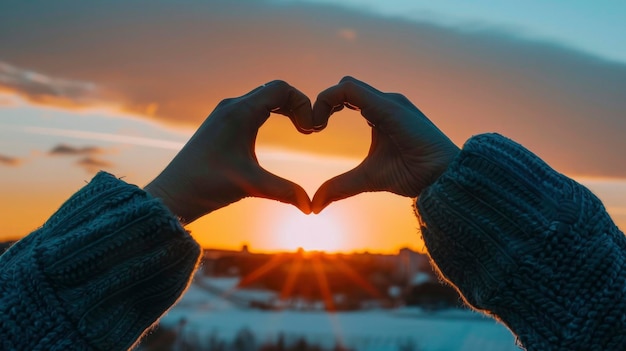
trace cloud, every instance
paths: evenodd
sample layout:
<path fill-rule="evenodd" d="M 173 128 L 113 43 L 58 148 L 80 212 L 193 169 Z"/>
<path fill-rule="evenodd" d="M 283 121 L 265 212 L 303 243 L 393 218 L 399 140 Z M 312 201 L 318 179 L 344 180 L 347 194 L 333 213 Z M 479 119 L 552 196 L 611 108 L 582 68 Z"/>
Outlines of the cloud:
<path fill-rule="evenodd" d="M 12 167 L 18 166 L 22 164 L 22 160 L 21 159 L 9 156 L 3 155 L 0 154 L 0 165 L 9 166 L 14 166 Z"/>
<path fill-rule="evenodd" d="M 353 75 L 385 91 L 401 92 L 417 105 L 459 145 L 476 133 L 498 131 L 526 145 L 562 172 L 580 175 L 626 177 L 626 163 L 621 162 L 626 145 L 626 120 L 623 115 L 626 110 L 626 65 L 608 61 L 552 43 L 531 41 L 490 29 L 469 31 L 385 17 L 329 5 L 295 3 L 289 4 L 261 1 L 229 1 L 185 2 L 185 7 L 174 1 L 151 2 L 144 0 L 134 2 L 112 1 L 102 4 L 86 4 L 78 0 L 66 0 L 62 6 L 67 15 L 62 22 L 48 14 L 62 5 L 41 0 L 15 3 L 0 9 L 0 42 L 4 76 L 0 86 L 20 91 L 36 101 L 39 96 L 60 96 L 71 102 L 90 101 L 93 92 L 95 101 L 110 101 L 149 118 L 172 124 L 199 125 L 221 99 L 241 95 L 260 84 L 277 78 L 286 80 L 312 98 L 345 75 Z M 363 118 L 347 113 L 332 118 L 324 133 L 303 139 L 282 115 L 273 117 L 261 131 L 260 144 L 304 151 L 360 157 L 367 152 L 371 133 Z M 346 46 L 346 28 L 355 32 L 355 39 Z"/>
<path fill-rule="evenodd" d="M 2 94 L 0 91 L 0 107 L 7 107 L 16 106 L 17 104 L 16 97 L 12 95 L 6 94 Z"/>
<path fill-rule="evenodd" d="M 171 140 L 166 140 L 154 138 L 142 137 L 113 133 L 94 132 L 94 131 L 58 128 L 27 126 L 11 128 L 11 126 L 6 126 L 0 125 L 1 127 L 31 134 L 49 136 L 59 136 L 67 138 L 96 141 L 102 141 L 112 143 L 134 145 L 171 150 L 179 150 L 184 146 L 183 142 Z"/>
<path fill-rule="evenodd" d="M 77 156 L 80 158 L 74 163 L 89 173 L 95 173 L 101 169 L 111 168 L 115 166 L 112 162 L 99 158 L 98 155 L 109 154 L 115 152 L 115 150 L 102 148 L 95 146 L 83 146 L 79 147 L 66 144 L 58 144 L 48 151 L 47 156 L 75 157 Z M 16 167 L 22 165 L 25 160 L 23 159 L 0 154 L 0 166 L 7 166 Z M 40 153 L 36 153 L 32 156 L 44 156 Z"/>
<path fill-rule="evenodd" d="M 92 156 L 88 156 L 78 160 L 76 163 L 77 165 L 82 167 L 86 172 L 92 174 L 96 173 L 100 170 L 115 167 L 112 163 L 105 160 L 99 159 Z"/>
<path fill-rule="evenodd" d="M 51 156 L 82 156 L 74 163 L 84 169 L 88 173 L 93 174 L 100 170 L 114 167 L 114 164 L 106 160 L 97 157 L 97 155 L 107 154 L 113 151 L 95 146 L 83 146 L 79 147 L 66 144 L 58 144 L 51 149 L 47 154 Z"/>
<path fill-rule="evenodd" d="M 93 103 L 96 90 L 95 84 L 87 82 L 71 80 L 49 76 L 35 71 L 14 66 L 5 62 L 0 61 L 0 89 L 15 92 L 33 102 L 60 105 L 85 105 Z"/>
<path fill-rule="evenodd" d="M 49 155 L 88 155 L 101 154 L 105 152 L 103 149 L 95 146 L 76 147 L 65 144 L 58 144 L 49 151 Z"/>

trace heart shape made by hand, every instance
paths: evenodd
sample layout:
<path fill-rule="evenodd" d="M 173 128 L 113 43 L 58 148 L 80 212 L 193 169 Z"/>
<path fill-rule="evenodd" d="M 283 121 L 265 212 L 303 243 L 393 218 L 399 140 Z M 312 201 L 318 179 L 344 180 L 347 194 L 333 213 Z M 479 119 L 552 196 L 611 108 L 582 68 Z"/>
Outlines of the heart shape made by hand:
<path fill-rule="evenodd" d="M 370 146 L 370 127 L 364 122 L 362 117 L 353 111 L 342 111 L 334 118 L 322 132 L 310 134 L 294 133 L 292 124 L 287 118 L 275 117 L 270 117 L 260 129 L 256 141 L 255 152 L 260 165 L 269 171 L 302 186 L 311 198 L 324 181 L 355 168 L 364 159 Z"/>
<path fill-rule="evenodd" d="M 394 93 L 384 93 L 365 83 L 351 77 L 345 77 L 337 85 L 327 89 L 319 94 L 312 108 L 311 122 L 302 121 L 302 117 L 294 116 L 293 110 L 283 109 L 280 113 L 288 115 L 299 130 L 310 131 L 312 126 L 323 126 L 312 128 L 318 132 L 327 128 L 330 116 L 346 107 L 360 112 L 371 128 L 371 143 L 364 160 L 355 167 L 324 182 L 317 190 L 312 201 L 312 209 L 316 214 L 332 202 L 364 192 L 379 191 L 386 191 L 409 197 L 415 197 L 439 176 L 458 152 L 458 148 L 414 105 L 404 96 Z M 334 135 L 335 140 L 329 138 L 325 141 L 328 147 L 333 149 L 341 146 L 342 142 L 349 141 L 352 134 Z M 343 131 L 355 131 L 358 124 L 351 122 L 348 126 L 343 119 Z M 319 142 L 316 149 L 322 149 Z"/>
<path fill-rule="evenodd" d="M 393 93 L 384 93 L 352 77 L 345 77 L 336 85 L 321 92 L 313 105 L 305 95 L 283 81 L 270 82 L 240 97 L 222 100 L 188 142 L 161 174 L 145 187 L 151 194 L 162 199 L 165 204 L 186 223 L 190 222 L 212 211 L 249 196 L 267 198 L 293 204 L 305 213 L 318 213 L 331 203 L 364 192 L 385 191 L 408 197 L 415 197 L 444 171 L 459 150 L 418 108 L 402 95 Z M 371 127 L 371 143 L 366 156 L 357 166 L 324 182 L 314 194 L 312 201 L 301 186 L 271 173 L 259 165 L 255 151 L 258 132 L 272 112 L 288 116 L 299 131 L 305 134 L 322 131 L 327 127 L 330 117 L 345 107 L 359 111 Z M 336 137 L 349 140 L 345 135 Z"/>

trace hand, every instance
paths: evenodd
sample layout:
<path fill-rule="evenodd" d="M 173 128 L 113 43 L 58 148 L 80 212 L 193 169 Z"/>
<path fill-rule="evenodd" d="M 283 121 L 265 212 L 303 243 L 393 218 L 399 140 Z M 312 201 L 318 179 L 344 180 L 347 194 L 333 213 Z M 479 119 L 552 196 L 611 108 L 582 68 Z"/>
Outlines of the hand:
<path fill-rule="evenodd" d="M 331 203 L 363 192 L 386 191 L 409 197 L 417 197 L 421 191 L 435 181 L 444 171 L 459 151 L 458 147 L 444 134 L 415 106 L 405 96 L 394 93 L 383 93 L 365 83 L 351 77 L 344 77 L 339 84 L 320 93 L 313 107 L 313 119 L 317 125 L 326 125 L 330 116 L 344 107 L 360 110 L 362 115 L 372 127 L 372 141 L 367 157 L 355 168 L 323 183 L 314 196 L 312 203 L 313 212 L 318 213 Z"/>
<path fill-rule="evenodd" d="M 258 130 L 273 112 L 288 116 L 300 132 L 309 133 L 317 129 L 313 127 L 311 102 L 304 94 L 282 81 L 273 81 L 252 91 L 242 97 L 222 100 L 182 149 L 160 175 L 145 187 L 146 191 L 161 199 L 168 208 L 186 224 L 210 212 L 249 196 L 266 198 L 292 204 L 305 213 L 310 213 L 310 199 L 302 187 L 267 171 L 260 166 L 255 155 L 255 143 Z"/>

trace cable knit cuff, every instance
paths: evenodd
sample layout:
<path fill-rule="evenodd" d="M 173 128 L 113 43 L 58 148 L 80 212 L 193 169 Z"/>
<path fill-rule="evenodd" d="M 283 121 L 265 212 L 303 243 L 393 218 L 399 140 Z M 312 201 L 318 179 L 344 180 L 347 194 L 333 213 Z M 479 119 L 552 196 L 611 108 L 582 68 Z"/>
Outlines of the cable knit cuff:
<path fill-rule="evenodd" d="M 496 134 L 485 134 L 471 138 L 443 175 L 419 196 L 416 207 L 422 228 L 422 234 L 432 260 L 443 276 L 456 286 L 470 305 L 500 318 L 516 333 L 521 343 L 529 350 L 626 350 L 626 238 L 616 227 L 600 202 L 589 190 L 553 170 L 539 158 L 515 142 Z"/>
<path fill-rule="evenodd" d="M 87 185 L 73 196 L 38 230 L 16 244 L 0 258 L 4 272 L 0 278 L 0 286 L 11 286 L 0 298 L 3 313 L 15 329 L 1 331 L 5 349 L 77 349 L 122 350 L 130 348 L 147 328 L 151 326 L 181 295 L 186 288 L 199 259 L 200 248 L 172 214 L 161 203 L 136 186 L 128 184 L 102 171 Z M 30 302 L 21 303 L 22 295 Z"/>

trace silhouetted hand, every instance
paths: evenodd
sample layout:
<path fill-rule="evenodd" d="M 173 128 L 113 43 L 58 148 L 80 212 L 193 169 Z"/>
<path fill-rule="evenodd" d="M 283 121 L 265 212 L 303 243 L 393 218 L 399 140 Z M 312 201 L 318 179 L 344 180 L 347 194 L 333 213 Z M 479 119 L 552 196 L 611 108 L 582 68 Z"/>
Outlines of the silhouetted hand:
<path fill-rule="evenodd" d="M 394 93 L 384 93 L 352 77 L 344 77 L 339 84 L 320 93 L 313 107 L 313 119 L 316 125 L 325 125 L 332 114 L 345 106 L 359 111 L 372 127 L 372 140 L 368 155 L 357 167 L 323 183 L 314 196 L 312 203 L 313 212 L 318 213 L 332 202 L 356 195 L 363 192 L 386 191 L 409 197 L 416 197 L 426 187 L 436 180 L 444 171 L 459 151 L 458 147 L 444 134 L 415 106 L 405 96 Z"/>
<path fill-rule="evenodd" d="M 288 116 L 300 132 L 309 133 L 314 130 L 312 123 L 312 113 L 310 100 L 303 94 L 283 81 L 273 81 L 238 98 L 226 99 L 220 102 L 216 108 L 161 174 L 145 187 L 146 191 L 161 199 L 168 208 L 186 224 L 210 212 L 247 197 L 262 197 L 292 204 L 305 213 L 310 213 L 310 199 L 302 187 L 267 171 L 260 166 L 255 155 L 255 143 L 258 130 L 273 112 Z"/>

